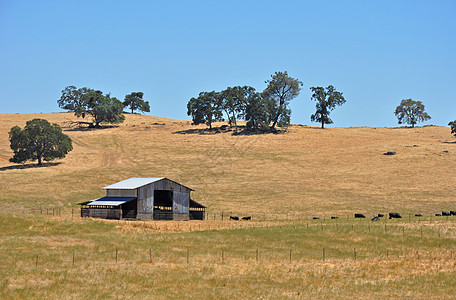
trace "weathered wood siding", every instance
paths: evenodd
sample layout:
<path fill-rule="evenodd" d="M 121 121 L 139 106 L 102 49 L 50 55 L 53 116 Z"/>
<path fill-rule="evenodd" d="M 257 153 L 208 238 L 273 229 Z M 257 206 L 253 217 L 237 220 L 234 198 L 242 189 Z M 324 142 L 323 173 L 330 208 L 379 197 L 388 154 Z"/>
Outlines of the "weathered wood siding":
<path fill-rule="evenodd" d="M 138 201 L 138 213 L 145 214 L 152 214 L 153 212 L 154 200 L 154 183 L 138 188 L 138 197 L 137 195 Z"/>
<path fill-rule="evenodd" d="M 190 194 L 185 192 L 175 191 L 173 191 L 173 210 L 175 214 L 188 214 L 189 212 L 189 208 Z"/>

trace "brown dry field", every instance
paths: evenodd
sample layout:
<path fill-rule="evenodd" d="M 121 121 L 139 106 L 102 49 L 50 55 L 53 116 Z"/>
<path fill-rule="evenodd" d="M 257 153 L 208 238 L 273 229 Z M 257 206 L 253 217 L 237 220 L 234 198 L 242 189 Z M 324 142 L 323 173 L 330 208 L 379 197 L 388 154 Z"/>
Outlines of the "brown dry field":
<path fill-rule="evenodd" d="M 445 210 L 456 210 L 455 196 L 456 192 L 456 139 L 451 135 L 448 127 L 431 126 L 414 128 L 327 128 L 322 130 L 317 127 L 293 125 L 284 134 L 234 135 L 230 132 L 215 133 L 199 132 L 193 129 L 204 129 L 205 125 L 193 126 L 191 122 L 148 116 L 127 114 L 125 122 L 116 127 L 93 130 L 81 130 L 69 126 L 69 122 L 79 120 L 70 113 L 45 113 L 41 114 L 0 114 L 0 175 L 2 210 L 6 212 L 22 208 L 27 209 L 46 207 L 77 208 L 76 203 L 104 195 L 102 187 L 130 177 L 167 177 L 194 189 L 193 198 L 207 206 L 209 211 L 273 218 L 276 213 L 283 218 L 338 215 L 345 216 L 357 212 L 372 214 L 379 212 L 398 211 L 406 214 L 418 212 L 429 214 Z M 43 118 L 61 125 L 73 141 L 74 150 L 65 158 L 45 167 L 37 168 L 31 163 L 16 165 L 9 162 L 12 152 L 9 146 L 8 133 L 12 125 L 24 126 L 26 121 L 35 118 Z M 396 151 L 395 157 L 382 155 L 387 151 Z"/>

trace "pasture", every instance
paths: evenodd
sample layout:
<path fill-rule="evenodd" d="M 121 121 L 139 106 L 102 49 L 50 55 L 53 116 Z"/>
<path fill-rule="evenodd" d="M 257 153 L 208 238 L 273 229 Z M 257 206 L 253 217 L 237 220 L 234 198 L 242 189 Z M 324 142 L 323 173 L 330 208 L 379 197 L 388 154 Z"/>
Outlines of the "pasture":
<path fill-rule="evenodd" d="M 443 210 L 456 210 L 456 144 L 447 127 L 389 128 L 319 128 L 295 125 L 282 134 L 234 135 L 228 131 L 204 131 L 205 126 L 191 126 L 191 122 L 128 114 L 125 123 L 117 127 L 94 130 L 67 126 L 76 118 L 69 113 L 52 114 L 0 114 L 0 269 L 0 298 L 134 298 L 147 297 L 156 299 L 187 298 L 222 299 L 234 298 L 293 299 L 348 297 L 358 298 L 395 297 L 422 299 L 452 299 L 456 275 L 456 217 L 434 217 Z M 209 216 L 217 215 L 217 220 L 180 222 L 123 222 L 83 220 L 71 214 L 77 203 L 103 196 L 101 187 L 131 177 L 150 177 L 161 176 L 176 180 L 194 189 L 193 198 L 208 207 Z M 74 150 L 64 159 L 39 168 L 31 164 L 16 166 L 7 161 L 11 156 L 8 139 L 8 129 L 36 117 L 58 123 L 73 140 Z M 402 219 L 371 222 L 369 216 L 393 211 L 402 213 Z M 252 221 L 227 221 L 229 215 L 254 216 Z M 39 210 L 61 209 L 60 216 L 42 215 Z M 364 213 L 368 219 L 352 219 L 353 213 Z M 388 151 L 397 152 L 394 156 L 382 155 Z M 415 212 L 424 214 L 423 218 L 414 217 Z M 333 214 L 341 219 L 328 220 Z M 226 219 L 220 220 L 222 211 Z"/>

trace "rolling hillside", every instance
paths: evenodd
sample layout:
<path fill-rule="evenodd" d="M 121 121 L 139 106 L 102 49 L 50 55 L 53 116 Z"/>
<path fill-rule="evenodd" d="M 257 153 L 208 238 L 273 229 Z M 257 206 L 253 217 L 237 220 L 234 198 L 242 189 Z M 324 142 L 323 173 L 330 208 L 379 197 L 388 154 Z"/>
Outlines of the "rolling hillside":
<path fill-rule="evenodd" d="M 79 119 L 68 113 L 51 113 L 47 114 L 0 114 L 0 174 L 2 211 L 6 212 L 43 206 L 68 208 L 76 207 L 76 203 L 104 195 L 100 187 L 131 177 L 168 177 L 195 189 L 193 198 L 209 207 L 209 211 L 245 214 L 287 214 L 291 216 L 313 216 L 346 215 L 355 212 L 372 213 L 390 211 L 431 213 L 455 208 L 456 182 L 456 141 L 447 127 L 391 128 L 328 128 L 324 130 L 313 127 L 294 125 L 284 134 L 236 135 L 226 131 L 209 133 L 202 130 L 205 126 L 194 126 L 187 121 L 128 114 L 125 122 L 117 127 L 93 130 L 80 129 L 68 124 Z M 45 167 L 37 168 L 30 163 L 23 166 L 11 164 L 8 160 L 12 155 L 9 145 L 8 132 L 13 125 L 24 126 L 26 121 L 34 118 L 43 118 L 59 124 L 73 140 L 74 150 L 65 158 Z M 397 152 L 394 156 L 382 155 L 387 151 Z"/>

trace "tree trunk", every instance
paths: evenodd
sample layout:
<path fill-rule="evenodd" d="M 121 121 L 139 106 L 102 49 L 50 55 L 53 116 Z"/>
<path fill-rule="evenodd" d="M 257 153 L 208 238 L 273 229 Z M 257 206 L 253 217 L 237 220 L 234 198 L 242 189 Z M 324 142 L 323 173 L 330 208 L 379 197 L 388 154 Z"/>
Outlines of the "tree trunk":
<path fill-rule="evenodd" d="M 134 109 L 132 108 L 131 107 L 132 113 L 133 114 L 134 113 Z"/>
<path fill-rule="evenodd" d="M 282 107 L 283 107 L 281 103 L 278 109 L 278 112 L 276 116 L 272 125 L 271 129 L 274 129 L 276 124 L 277 124 L 278 120 L 279 117 L 282 112 Z"/>
<path fill-rule="evenodd" d="M 322 125 L 321 128 L 324 129 L 324 121 L 322 121 Z"/>
<path fill-rule="evenodd" d="M 38 165 L 42 165 L 42 160 L 41 156 L 38 156 Z"/>

